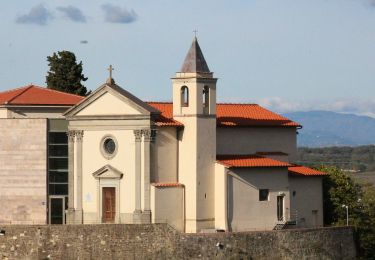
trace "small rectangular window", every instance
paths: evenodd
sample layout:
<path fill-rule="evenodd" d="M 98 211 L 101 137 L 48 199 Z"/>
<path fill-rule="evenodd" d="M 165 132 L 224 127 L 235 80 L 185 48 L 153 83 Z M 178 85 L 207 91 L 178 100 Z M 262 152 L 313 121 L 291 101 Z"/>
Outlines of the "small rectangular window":
<path fill-rule="evenodd" d="M 259 192 L 259 201 L 268 201 L 269 199 L 269 189 L 260 189 Z"/>

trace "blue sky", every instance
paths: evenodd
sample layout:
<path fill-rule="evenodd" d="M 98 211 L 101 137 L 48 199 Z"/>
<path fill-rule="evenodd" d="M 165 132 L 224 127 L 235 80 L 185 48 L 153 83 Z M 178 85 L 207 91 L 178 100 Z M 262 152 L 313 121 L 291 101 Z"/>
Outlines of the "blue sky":
<path fill-rule="evenodd" d="M 278 112 L 321 109 L 375 116 L 375 0 L 207 0 L 203 1 L 193 0 L 151 0 L 109 1 L 87 0 L 76 1 L 60 0 L 39 1 L 29 0 L 12 1 L 2 1 L 0 11 L 2 19 L 0 29 L 0 91 L 26 85 L 30 83 L 44 86 L 48 66 L 46 57 L 56 51 L 67 50 L 74 52 L 79 60 L 83 60 L 84 74 L 90 79 L 84 83 L 90 89 L 95 89 L 106 80 L 108 74 L 107 67 L 111 64 L 115 67 L 114 76 L 116 83 L 143 99 L 167 101 L 171 99 L 171 86 L 170 77 L 179 70 L 193 37 L 193 30 L 198 29 L 198 39 L 209 66 L 218 78 L 218 101 L 259 103 Z"/>

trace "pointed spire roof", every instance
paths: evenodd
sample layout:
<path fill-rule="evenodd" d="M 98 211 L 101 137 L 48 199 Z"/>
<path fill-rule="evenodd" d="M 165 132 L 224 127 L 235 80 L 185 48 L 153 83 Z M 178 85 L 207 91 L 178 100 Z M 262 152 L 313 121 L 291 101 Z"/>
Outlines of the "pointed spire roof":
<path fill-rule="evenodd" d="M 194 37 L 192 44 L 187 54 L 181 69 L 181 72 L 188 73 L 210 73 L 210 71 L 204 57 L 196 37 Z"/>

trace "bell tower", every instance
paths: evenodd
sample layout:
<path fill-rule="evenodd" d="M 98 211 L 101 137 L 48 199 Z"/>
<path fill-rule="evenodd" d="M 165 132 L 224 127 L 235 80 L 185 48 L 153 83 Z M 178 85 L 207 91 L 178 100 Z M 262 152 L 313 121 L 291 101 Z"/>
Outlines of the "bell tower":
<path fill-rule="evenodd" d="M 192 44 L 187 54 L 181 69 L 172 79 L 173 83 L 173 112 L 174 116 L 194 115 L 211 116 L 216 115 L 216 83 L 217 79 L 213 77 L 213 73 L 209 69 L 199 45 L 196 37 L 194 37 Z"/>
<path fill-rule="evenodd" d="M 173 87 L 173 117 L 185 125 L 179 136 L 179 182 L 185 184 L 185 232 L 198 232 L 203 229 L 207 229 L 214 228 L 214 169 L 216 158 L 216 84 L 217 80 L 210 71 L 204 57 L 196 37 L 194 37 L 192 44 L 187 54 L 181 69 L 172 79 Z"/>

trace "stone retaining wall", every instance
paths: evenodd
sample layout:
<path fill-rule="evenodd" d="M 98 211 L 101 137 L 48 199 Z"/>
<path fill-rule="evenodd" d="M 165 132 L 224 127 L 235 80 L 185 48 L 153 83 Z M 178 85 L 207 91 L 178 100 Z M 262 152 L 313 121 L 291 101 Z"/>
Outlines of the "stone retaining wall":
<path fill-rule="evenodd" d="M 353 228 L 330 228 L 295 230 L 256 232 L 199 234 L 180 234 L 165 224 L 141 225 L 119 225 L 89 225 L 35 226 L 5 226 L 0 228 L 5 230 L 5 235 L 0 237 L 0 259 L 42 259 L 344 259 L 355 259 L 355 250 Z"/>

